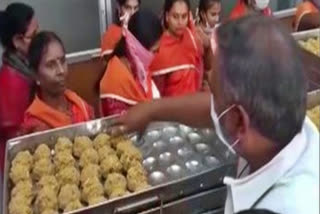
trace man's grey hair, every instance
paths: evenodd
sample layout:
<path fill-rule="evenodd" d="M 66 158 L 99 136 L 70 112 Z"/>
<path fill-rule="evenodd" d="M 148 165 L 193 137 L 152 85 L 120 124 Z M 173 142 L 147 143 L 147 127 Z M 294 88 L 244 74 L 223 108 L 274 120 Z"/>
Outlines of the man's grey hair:
<path fill-rule="evenodd" d="M 260 16 L 249 16 L 235 21 L 229 22 L 219 27 L 217 31 L 217 38 L 219 58 L 219 68 L 221 79 L 222 90 L 228 104 L 238 104 L 244 107 L 250 118 L 250 125 L 262 135 L 270 139 L 278 145 L 282 147 L 288 144 L 299 131 L 300 133 L 306 112 L 306 82 L 304 74 L 302 61 L 297 44 L 291 36 L 278 22 L 271 18 Z"/>

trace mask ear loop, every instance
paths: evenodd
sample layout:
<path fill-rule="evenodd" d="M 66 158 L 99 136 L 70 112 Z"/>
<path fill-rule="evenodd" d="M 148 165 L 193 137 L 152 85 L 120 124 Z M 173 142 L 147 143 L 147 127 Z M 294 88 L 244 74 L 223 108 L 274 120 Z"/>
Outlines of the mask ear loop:
<path fill-rule="evenodd" d="M 233 149 L 240 141 L 240 139 L 239 139 L 235 141 L 231 146 Z"/>
<path fill-rule="evenodd" d="M 219 120 L 228 112 L 237 105 L 234 104 L 232 105 L 220 114 L 220 116 L 218 116 L 218 120 Z"/>
<path fill-rule="evenodd" d="M 234 151 L 234 147 L 240 142 L 240 139 L 237 139 L 233 144 L 229 145 L 226 146 L 228 147 L 230 152 L 234 154 L 236 154 L 235 149 Z M 232 105 L 224 111 L 218 116 L 218 120 L 219 120 L 227 113 L 233 108 L 236 107 L 236 104 L 234 104 Z"/>

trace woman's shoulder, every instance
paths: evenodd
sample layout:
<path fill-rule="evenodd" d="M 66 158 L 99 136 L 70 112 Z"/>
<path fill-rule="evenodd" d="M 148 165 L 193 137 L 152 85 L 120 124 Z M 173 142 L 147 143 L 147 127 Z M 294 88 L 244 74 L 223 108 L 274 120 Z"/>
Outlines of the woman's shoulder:
<path fill-rule="evenodd" d="M 107 67 L 107 73 L 105 74 L 110 74 L 112 71 L 113 75 L 117 75 L 114 77 L 118 78 L 124 70 L 126 72 L 131 71 L 128 68 L 129 65 L 125 64 L 125 62 L 117 56 L 113 56 L 109 61 Z"/>
<path fill-rule="evenodd" d="M 78 100 L 82 102 L 83 104 L 84 102 L 85 107 L 89 109 L 91 109 L 92 108 L 93 110 L 92 106 L 83 98 L 75 92 L 69 89 L 68 88 L 65 92 L 65 93 L 69 99 L 70 100 L 74 101 Z"/>
<path fill-rule="evenodd" d="M 24 115 L 24 118 L 19 131 L 18 134 L 20 136 L 30 134 L 37 132 L 44 131 L 50 129 L 50 128 L 46 123 L 42 121 L 38 118 L 34 116 L 28 112 L 27 111 Z"/>
<path fill-rule="evenodd" d="M 0 91 L 5 91 L 8 93 L 12 92 L 13 93 L 17 93 L 15 92 L 19 91 L 19 93 L 24 92 L 30 93 L 31 88 L 32 86 L 32 82 L 28 78 L 21 74 L 14 68 L 8 65 L 4 64 L 0 69 Z"/>
<path fill-rule="evenodd" d="M 88 116 L 84 121 L 91 120 L 95 118 L 94 108 L 83 98 L 75 92 L 68 89 L 68 90 L 65 91 L 65 94 L 68 100 L 72 102 L 76 108 L 84 110 L 83 111 L 82 113 L 89 115 Z"/>
<path fill-rule="evenodd" d="M 121 31 L 122 29 L 122 27 L 116 24 L 112 24 L 108 26 L 107 31 L 107 32 L 110 31 L 108 32 L 117 31 Z"/>
<path fill-rule="evenodd" d="M 69 98 L 74 99 L 78 99 L 85 103 L 87 103 L 84 98 L 83 98 L 78 94 L 74 91 L 69 89 L 68 88 L 65 92 L 66 97 Z"/>
<path fill-rule="evenodd" d="M 121 38 L 122 32 L 122 28 L 119 26 L 115 24 L 113 24 L 108 27 L 103 35 L 101 42 L 101 55 L 107 55 L 112 54 L 112 53 L 118 42 Z"/>
<path fill-rule="evenodd" d="M 21 75 L 17 69 L 5 63 L 1 66 L 0 71 L 0 81 L 8 80 L 15 81 L 26 81 L 26 79 L 22 74 Z"/>

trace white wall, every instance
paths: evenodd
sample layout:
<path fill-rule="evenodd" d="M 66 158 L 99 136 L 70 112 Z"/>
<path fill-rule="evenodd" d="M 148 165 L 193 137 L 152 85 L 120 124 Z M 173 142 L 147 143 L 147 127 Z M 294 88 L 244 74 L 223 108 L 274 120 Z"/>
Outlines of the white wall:
<path fill-rule="evenodd" d="M 100 46 L 99 12 L 98 0 L 21 0 L 18 2 L 23 2 L 32 6 L 35 10 L 37 18 L 38 18 L 41 30 L 48 30 L 56 32 L 61 37 L 65 44 L 68 53 L 87 50 L 96 48 Z M 0 9 L 5 8 L 10 3 L 18 1 L 10 0 L 0 0 Z"/>
<path fill-rule="evenodd" d="M 270 0 L 270 5 L 274 12 L 280 9 L 287 9 L 292 7 L 298 2 L 303 0 Z M 151 8 L 154 12 L 159 13 L 162 11 L 163 4 L 164 0 L 142 0 L 142 6 L 144 7 Z M 231 10 L 233 8 L 237 1 L 238 0 L 221 0 L 222 3 L 223 13 L 227 17 Z M 190 1 L 194 10 L 198 5 L 199 0 L 190 0 Z"/>
<path fill-rule="evenodd" d="M 90 49 L 98 48 L 100 44 L 99 13 L 98 0 L 19 0 L 22 2 L 26 3 L 34 7 L 37 16 L 39 20 L 41 29 L 54 31 L 61 37 L 65 44 L 68 53 L 73 52 L 82 51 Z M 278 11 L 278 8 L 283 9 L 291 7 L 301 0 L 271 0 L 270 4 L 274 11 Z M 164 0 L 142 0 L 142 7 L 151 8 L 155 13 L 160 13 L 162 10 Z M 227 16 L 233 7 L 236 1 L 237 0 L 221 0 L 223 5 L 224 10 L 223 13 Z M 11 0 L 0 0 L 0 9 L 4 9 L 8 4 L 17 1 Z M 194 9 L 196 8 L 199 0 L 190 0 Z M 0 53 L 1 55 L 1 48 Z"/>

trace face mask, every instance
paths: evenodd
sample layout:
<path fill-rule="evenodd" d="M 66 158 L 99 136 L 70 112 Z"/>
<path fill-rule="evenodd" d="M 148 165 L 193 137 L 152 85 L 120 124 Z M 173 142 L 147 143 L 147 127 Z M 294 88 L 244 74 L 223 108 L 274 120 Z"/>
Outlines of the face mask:
<path fill-rule="evenodd" d="M 219 16 L 217 15 L 215 17 L 214 15 L 214 20 L 217 24 L 219 21 Z"/>
<path fill-rule="evenodd" d="M 238 144 L 240 140 L 239 139 L 234 142 L 231 144 L 229 144 L 224 136 L 219 120 L 225 115 L 233 108 L 236 106 L 234 105 L 233 105 L 228 108 L 220 114 L 220 116 L 217 115 L 215 111 L 214 104 L 214 98 L 215 97 L 211 96 L 211 117 L 213 121 L 216 133 L 221 142 L 234 154 L 236 154 L 236 152 L 234 149 L 234 147 Z"/>
<path fill-rule="evenodd" d="M 267 8 L 269 4 L 269 1 L 271 0 L 255 0 L 256 5 L 255 3 L 255 5 L 256 9 L 261 10 L 263 10 Z"/>
<path fill-rule="evenodd" d="M 217 24 L 213 27 L 212 28 L 206 19 L 206 28 L 204 29 L 205 33 L 210 34 L 212 34 L 214 30 L 218 25 L 219 24 Z M 219 16 L 215 16 L 214 19 L 215 22 L 218 23 L 219 21 Z"/>

